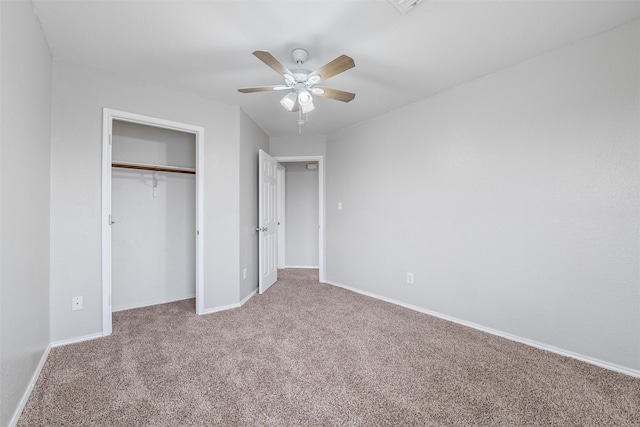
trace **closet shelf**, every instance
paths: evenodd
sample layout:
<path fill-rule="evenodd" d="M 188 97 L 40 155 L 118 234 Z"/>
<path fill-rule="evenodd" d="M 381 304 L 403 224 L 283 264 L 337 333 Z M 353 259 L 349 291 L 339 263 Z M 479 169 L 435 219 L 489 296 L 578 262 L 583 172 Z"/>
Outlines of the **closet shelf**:
<path fill-rule="evenodd" d="M 168 166 L 158 166 L 145 164 L 122 162 L 113 162 L 112 167 L 132 169 L 143 170 L 148 170 L 158 172 L 170 172 L 174 173 L 195 174 L 195 169 L 191 168 L 178 167 Z"/>

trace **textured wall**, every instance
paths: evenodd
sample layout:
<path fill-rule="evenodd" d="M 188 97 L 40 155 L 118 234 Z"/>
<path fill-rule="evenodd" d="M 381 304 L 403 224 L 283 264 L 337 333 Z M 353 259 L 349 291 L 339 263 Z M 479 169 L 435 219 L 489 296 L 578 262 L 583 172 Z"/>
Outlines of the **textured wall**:
<path fill-rule="evenodd" d="M 268 136 L 242 111 L 240 117 L 240 184 L 239 188 L 240 194 L 240 261 L 238 275 L 240 279 L 240 300 L 243 299 L 258 287 L 259 268 L 258 257 L 258 235 L 254 228 L 258 226 L 258 149 L 268 151 Z M 245 279 L 242 271 L 247 268 L 247 276 Z"/>
<path fill-rule="evenodd" d="M 0 425 L 6 426 L 14 416 L 49 343 L 49 196 L 51 97 L 51 56 L 37 19 L 33 12 L 31 2 L 0 2 L 1 27 L 0 46 L 1 57 L 0 162 L 0 401 Z"/>
<path fill-rule="evenodd" d="M 326 137 L 323 135 L 315 136 L 311 136 L 301 135 L 303 136 L 289 137 L 271 137 L 269 142 L 270 146 L 270 155 L 275 157 L 282 156 L 324 156 L 326 153 Z"/>
<path fill-rule="evenodd" d="M 54 59 L 53 70 L 52 146 L 51 157 L 51 301 L 52 342 L 101 333 L 101 222 L 102 108 L 106 107 L 204 127 L 204 258 L 204 310 L 238 302 L 239 204 L 239 108 L 227 106 L 196 96 L 131 79 L 111 75 Z M 84 310 L 70 311 L 71 298 L 75 295 L 84 295 Z"/>
<path fill-rule="evenodd" d="M 614 365 L 640 370 L 639 189 L 639 23 L 635 22 L 529 60 L 330 136 L 327 141 L 327 279 Z M 414 272 L 415 284 L 406 284 L 406 272 Z M 338 201 L 343 203 L 343 211 L 336 210 Z"/>

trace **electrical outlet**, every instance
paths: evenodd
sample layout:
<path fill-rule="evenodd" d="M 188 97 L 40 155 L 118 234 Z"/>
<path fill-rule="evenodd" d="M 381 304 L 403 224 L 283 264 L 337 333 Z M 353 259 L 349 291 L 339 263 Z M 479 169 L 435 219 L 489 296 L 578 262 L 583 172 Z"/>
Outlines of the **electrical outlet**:
<path fill-rule="evenodd" d="M 72 297 L 72 309 L 73 311 L 78 310 L 82 310 L 83 308 L 83 298 L 82 296 Z"/>
<path fill-rule="evenodd" d="M 408 284 L 413 284 L 414 282 L 414 277 L 413 273 L 409 272 L 407 272 L 407 279 L 406 279 Z"/>
<path fill-rule="evenodd" d="M 243 271 L 243 279 L 246 279 L 247 277 L 247 268 L 244 268 Z"/>

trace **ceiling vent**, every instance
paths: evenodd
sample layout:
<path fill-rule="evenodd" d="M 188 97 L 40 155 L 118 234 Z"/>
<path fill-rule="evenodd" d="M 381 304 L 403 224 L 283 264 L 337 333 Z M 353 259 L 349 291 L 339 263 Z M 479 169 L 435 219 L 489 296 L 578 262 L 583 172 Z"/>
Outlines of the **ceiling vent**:
<path fill-rule="evenodd" d="M 389 1 L 400 13 L 404 14 L 411 10 L 415 6 L 423 1 L 424 0 L 389 0 Z"/>

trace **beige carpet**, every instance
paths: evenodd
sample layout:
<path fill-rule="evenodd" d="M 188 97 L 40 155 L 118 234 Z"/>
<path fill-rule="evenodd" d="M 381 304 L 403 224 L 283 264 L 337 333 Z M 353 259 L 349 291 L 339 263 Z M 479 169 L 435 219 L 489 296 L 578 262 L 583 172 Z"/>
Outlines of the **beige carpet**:
<path fill-rule="evenodd" d="M 318 282 L 317 271 L 287 270 L 280 272 L 280 279 L 265 295 L 256 295 L 240 309 L 202 316 L 195 315 L 194 300 L 114 313 L 114 333 L 109 337 L 53 349 L 20 420 L 18 426 L 181 426 L 186 425 L 295 426 L 318 425 L 349 426 L 443 426 L 490 425 L 607 426 L 640 425 L 640 380 L 529 347 Z"/>

